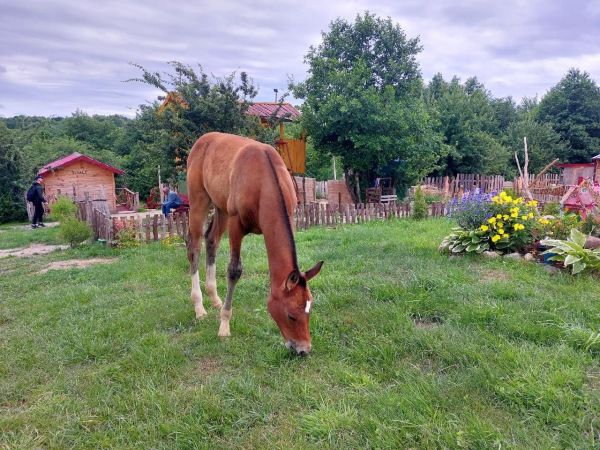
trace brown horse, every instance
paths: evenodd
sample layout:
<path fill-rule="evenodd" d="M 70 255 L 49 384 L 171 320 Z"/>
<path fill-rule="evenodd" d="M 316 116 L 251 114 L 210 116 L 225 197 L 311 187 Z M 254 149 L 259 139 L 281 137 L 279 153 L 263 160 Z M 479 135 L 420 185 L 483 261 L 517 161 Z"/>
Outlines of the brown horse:
<path fill-rule="evenodd" d="M 271 284 L 268 302 L 268 311 L 277 324 L 286 342 L 286 347 L 294 349 L 301 356 L 307 355 L 311 348 L 309 325 L 310 309 L 313 300 L 307 282 L 318 274 L 322 265 L 322 261 L 306 272 L 301 272 L 298 267 L 293 230 L 293 210 L 296 204 L 296 195 L 292 180 L 281 157 L 271 146 L 243 137 L 220 133 L 207 133 L 197 140 L 189 155 L 187 163 L 187 181 L 190 206 L 188 251 L 192 280 L 191 296 L 197 319 L 205 315 L 199 283 L 198 262 L 203 228 L 211 202 L 215 208 L 215 213 L 204 234 L 207 249 L 206 268 L 206 290 L 214 307 L 221 308 L 218 336 L 229 336 L 234 288 L 242 273 L 240 250 L 243 237 L 250 233 L 263 234 L 267 252 Z M 228 230 L 230 245 L 230 255 L 227 296 L 223 305 L 217 293 L 215 261 L 218 246 L 224 230 Z"/>

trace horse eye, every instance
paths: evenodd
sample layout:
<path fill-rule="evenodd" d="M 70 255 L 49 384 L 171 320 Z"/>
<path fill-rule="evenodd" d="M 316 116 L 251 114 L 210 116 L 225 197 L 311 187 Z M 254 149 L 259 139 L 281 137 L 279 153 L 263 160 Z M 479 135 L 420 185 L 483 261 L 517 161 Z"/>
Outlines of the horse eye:
<path fill-rule="evenodd" d="M 297 320 L 296 317 L 292 316 L 293 315 L 288 314 L 288 319 L 291 321 L 295 321 Z"/>

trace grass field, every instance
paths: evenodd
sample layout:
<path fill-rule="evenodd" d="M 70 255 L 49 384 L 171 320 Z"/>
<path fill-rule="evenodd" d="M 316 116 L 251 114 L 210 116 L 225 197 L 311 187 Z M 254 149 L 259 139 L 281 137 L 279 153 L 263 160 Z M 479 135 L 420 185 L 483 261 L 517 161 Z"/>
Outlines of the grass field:
<path fill-rule="evenodd" d="M 307 268 L 320 259 L 326 260 L 322 273 L 310 283 L 315 299 L 311 322 L 313 353 L 301 359 L 286 352 L 277 327 L 267 314 L 268 267 L 261 237 L 247 237 L 243 249 L 244 273 L 236 291 L 231 339 L 219 340 L 217 313 L 206 300 L 209 317 L 197 323 L 189 300 L 189 280 L 184 249 L 154 244 L 135 249 L 113 250 L 96 245 L 29 258 L 0 258 L 0 448 L 299 448 L 600 448 L 600 280 L 596 277 L 548 273 L 540 264 L 469 257 L 450 259 L 437 253 L 437 245 L 452 225 L 441 219 L 424 222 L 396 221 L 301 232 L 296 236 L 301 267 Z M 37 274 L 52 261 L 96 256 L 117 258 L 112 264 Z M 223 244 L 218 262 L 219 291 L 224 297 L 227 243 Z M 57 230 L 45 230 L 40 239 L 55 242 Z M 12 242 L 29 242 L 36 239 L 12 236 Z"/>

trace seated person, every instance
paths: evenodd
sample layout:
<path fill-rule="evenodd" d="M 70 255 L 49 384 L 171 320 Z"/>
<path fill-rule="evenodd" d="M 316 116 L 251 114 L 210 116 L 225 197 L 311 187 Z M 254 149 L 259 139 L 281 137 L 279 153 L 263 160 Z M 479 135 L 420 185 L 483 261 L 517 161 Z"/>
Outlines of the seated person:
<path fill-rule="evenodd" d="M 166 216 L 170 213 L 171 209 L 177 209 L 182 203 L 181 199 L 177 193 L 168 185 L 164 185 L 163 189 L 164 197 L 164 201 L 162 205 L 162 213 Z"/>

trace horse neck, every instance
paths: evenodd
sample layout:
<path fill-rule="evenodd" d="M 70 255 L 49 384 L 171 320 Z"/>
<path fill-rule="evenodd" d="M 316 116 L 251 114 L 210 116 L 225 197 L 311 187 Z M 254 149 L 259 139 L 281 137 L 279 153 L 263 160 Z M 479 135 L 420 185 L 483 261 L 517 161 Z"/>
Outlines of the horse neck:
<path fill-rule="evenodd" d="M 294 269 L 298 269 L 295 251 L 295 243 L 293 234 L 291 232 L 291 219 L 286 215 L 279 214 L 277 208 L 270 208 L 270 218 L 266 219 L 266 226 L 261 226 L 267 252 L 269 269 L 272 288 L 279 286 L 283 283 Z M 289 229 L 285 221 L 289 221 L 290 227 Z"/>

